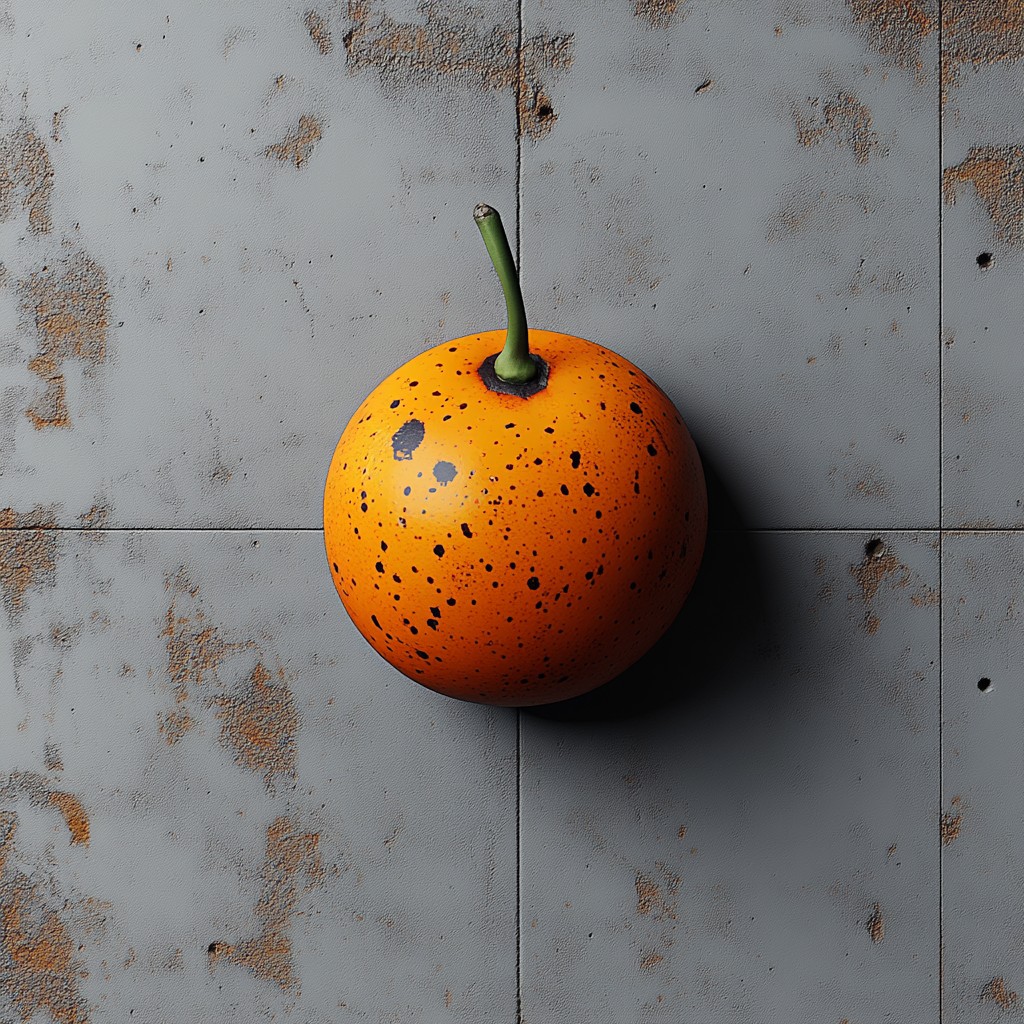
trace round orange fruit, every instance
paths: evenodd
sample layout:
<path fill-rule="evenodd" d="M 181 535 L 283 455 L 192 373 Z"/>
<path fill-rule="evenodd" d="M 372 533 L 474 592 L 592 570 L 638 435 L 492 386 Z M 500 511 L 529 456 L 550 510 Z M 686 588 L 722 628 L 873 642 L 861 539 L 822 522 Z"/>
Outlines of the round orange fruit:
<path fill-rule="evenodd" d="M 614 678 L 647 651 L 676 617 L 694 581 L 702 557 L 707 527 L 707 497 L 700 459 L 682 418 L 667 395 L 639 368 L 607 348 L 573 336 L 528 328 L 513 306 L 519 289 L 506 274 L 511 261 L 496 212 L 479 206 L 476 215 L 498 238 L 485 236 L 510 301 L 510 331 L 489 331 L 446 342 L 413 358 L 381 382 L 356 410 L 340 439 L 328 471 L 324 496 L 324 542 L 334 584 L 354 625 L 375 650 L 410 679 L 454 698 L 496 705 L 538 705 L 577 696 Z M 502 373 L 499 351 L 512 336 L 519 321 L 519 370 Z"/>

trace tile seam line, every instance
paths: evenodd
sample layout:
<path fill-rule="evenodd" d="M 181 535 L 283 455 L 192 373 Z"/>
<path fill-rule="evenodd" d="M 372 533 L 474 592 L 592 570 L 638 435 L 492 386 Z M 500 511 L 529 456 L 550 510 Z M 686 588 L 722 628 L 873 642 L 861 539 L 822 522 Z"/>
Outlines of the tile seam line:
<path fill-rule="evenodd" d="M 1024 534 L 1024 527 L 940 527 L 932 525 L 906 526 L 876 526 L 842 527 L 709 527 L 709 534 L 841 534 L 860 535 L 868 533 L 884 534 L 901 533 L 932 533 L 955 536 Z M 78 526 L 30 525 L 0 527 L 0 533 L 45 531 L 95 535 L 122 533 L 160 532 L 173 533 L 308 533 L 323 534 L 323 527 L 296 527 L 292 526 L 248 527 L 211 526 L 197 527 L 154 527 L 136 526 L 88 528 Z"/>
<path fill-rule="evenodd" d="M 944 115 L 943 104 L 943 65 L 944 47 L 943 24 L 943 0 L 937 0 L 938 20 L 937 43 L 937 145 L 936 196 L 938 228 L 936 241 L 937 245 L 938 409 L 938 501 L 937 520 L 939 524 L 938 539 L 938 589 L 940 596 L 938 622 L 938 668 L 937 777 L 938 797 L 937 818 L 941 821 L 944 783 L 943 760 L 944 743 L 943 730 L 943 586 L 943 539 L 947 531 L 943 530 L 944 504 L 943 486 L 944 436 L 943 398 L 944 394 L 943 317 L 943 273 L 944 269 L 942 176 Z M 944 995 L 943 868 L 942 841 L 937 843 L 937 878 L 938 951 L 937 1003 L 939 1024 L 945 1019 Z"/>

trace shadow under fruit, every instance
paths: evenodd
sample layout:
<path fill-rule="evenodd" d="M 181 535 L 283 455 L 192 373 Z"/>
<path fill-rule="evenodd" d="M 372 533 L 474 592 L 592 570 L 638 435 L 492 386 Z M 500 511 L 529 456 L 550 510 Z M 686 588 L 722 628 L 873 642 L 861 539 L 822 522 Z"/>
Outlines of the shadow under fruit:
<path fill-rule="evenodd" d="M 514 706 L 547 704 L 580 695 L 612 679 L 642 656 L 673 622 L 695 580 L 707 533 L 707 495 L 700 459 L 684 422 L 668 396 L 639 368 L 607 348 L 574 336 L 527 328 L 514 264 L 498 215 L 488 206 L 473 212 L 504 288 L 509 311 L 508 331 L 488 331 L 444 343 L 418 355 L 382 381 L 357 408 L 339 441 L 328 471 L 324 496 L 324 538 L 334 584 L 355 626 L 376 651 L 406 676 L 440 693 L 472 702 Z"/>

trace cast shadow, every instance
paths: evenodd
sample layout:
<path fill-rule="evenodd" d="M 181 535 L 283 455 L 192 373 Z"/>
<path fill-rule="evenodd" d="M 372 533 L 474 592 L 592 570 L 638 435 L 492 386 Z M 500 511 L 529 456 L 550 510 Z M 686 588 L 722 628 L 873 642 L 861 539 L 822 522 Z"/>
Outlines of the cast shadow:
<path fill-rule="evenodd" d="M 757 542 L 759 534 L 747 531 L 735 502 L 712 465 L 703 460 L 708 491 L 709 531 L 704 555 L 694 587 L 675 621 L 653 647 L 626 671 L 594 691 L 566 701 L 520 709 L 532 717 L 565 722 L 604 722 L 663 718 L 675 706 L 685 704 L 688 710 L 710 709 L 754 696 L 753 704 L 762 704 L 766 696 L 758 684 L 758 673 L 749 669 L 761 662 L 768 651 L 778 646 L 780 625 L 776 620 L 765 556 Z"/>

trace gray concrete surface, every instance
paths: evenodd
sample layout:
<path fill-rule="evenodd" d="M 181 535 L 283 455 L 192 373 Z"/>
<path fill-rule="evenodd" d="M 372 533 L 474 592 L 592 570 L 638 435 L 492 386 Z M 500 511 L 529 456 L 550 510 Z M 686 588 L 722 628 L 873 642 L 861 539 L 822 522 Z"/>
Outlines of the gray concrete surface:
<path fill-rule="evenodd" d="M 1024 18 L 1012 3 L 923 0 L 776 0 L 749 6 L 682 0 L 457 4 L 449 2 L 71 4 L 0 0 L 0 1022 L 4 1024 L 284 1020 L 398 1022 L 991 1022 L 1022 1010 L 1019 701 L 1022 491 L 1021 321 Z M 427 346 L 504 323 L 504 305 L 470 213 L 479 200 L 498 207 L 519 249 L 530 323 L 583 336 L 623 353 L 659 381 L 687 419 L 709 471 L 712 533 L 696 591 L 666 639 L 621 679 L 577 702 L 518 712 L 457 703 L 417 687 L 376 657 L 343 614 L 324 561 L 319 519 L 326 466 L 348 416 L 383 376 Z"/>

